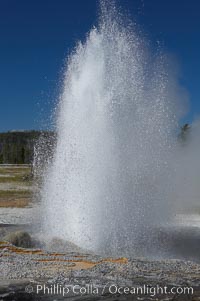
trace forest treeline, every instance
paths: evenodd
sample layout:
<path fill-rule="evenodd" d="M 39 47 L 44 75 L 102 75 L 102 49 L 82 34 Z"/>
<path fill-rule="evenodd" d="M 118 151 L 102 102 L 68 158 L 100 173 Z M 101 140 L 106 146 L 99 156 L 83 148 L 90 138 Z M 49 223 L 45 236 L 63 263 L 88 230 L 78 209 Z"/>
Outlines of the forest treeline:
<path fill-rule="evenodd" d="M 53 153 L 53 146 L 55 145 L 56 137 L 55 132 L 49 131 L 37 131 L 33 130 L 31 131 L 15 131 L 3 133 L 0 133 L 0 164 L 29 164 L 33 163 L 34 151 L 40 152 L 42 162 L 45 161 L 45 157 L 51 157 Z M 186 124 L 182 126 L 178 137 L 184 144 L 187 139 L 188 135 L 190 131 L 190 125 Z"/>
<path fill-rule="evenodd" d="M 53 132 L 47 131 L 36 131 L 32 130 L 34 131 L 12 131 L 10 132 L 0 133 L 0 164 L 31 164 L 33 161 L 34 151 L 35 146 L 36 148 L 37 142 L 41 136 L 48 140 L 55 135 Z"/>

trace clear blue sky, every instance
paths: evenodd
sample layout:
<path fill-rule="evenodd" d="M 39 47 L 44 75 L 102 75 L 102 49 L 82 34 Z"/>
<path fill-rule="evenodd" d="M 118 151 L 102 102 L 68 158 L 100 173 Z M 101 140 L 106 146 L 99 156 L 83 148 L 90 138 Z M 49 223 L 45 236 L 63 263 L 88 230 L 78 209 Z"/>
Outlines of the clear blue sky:
<path fill-rule="evenodd" d="M 79 39 L 83 39 L 92 25 L 96 23 L 98 2 L 94 0 L 0 0 L 0 104 L 0 132 L 15 129 L 34 129 L 44 127 L 48 122 L 48 117 L 59 90 L 59 81 L 61 77 L 64 60 Z M 182 81 L 190 96 L 190 112 L 186 120 L 191 121 L 193 117 L 200 114 L 200 0 L 117 0 L 124 9 L 129 11 L 131 18 L 139 23 L 143 30 L 153 42 L 160 40 L 168 51 L 175 55 L 181 67 Z"/>

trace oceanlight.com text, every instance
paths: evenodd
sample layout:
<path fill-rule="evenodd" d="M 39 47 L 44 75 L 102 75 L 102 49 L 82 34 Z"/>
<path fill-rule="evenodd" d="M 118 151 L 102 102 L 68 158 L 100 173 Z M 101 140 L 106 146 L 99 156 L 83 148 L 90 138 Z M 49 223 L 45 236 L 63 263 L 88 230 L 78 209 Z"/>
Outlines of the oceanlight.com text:
<path fill-rule="evenodd" d="M 129 286 L 120 286 L 116 284 L 112 284 L 108 283 L 102 287 L 90 284 L 87 284 L 83 286 L 79 285 L 62 285 L 58 284 L 50 285 L 43 284 L 31 285 L 26 286 L 25 291 L 28 293 L 32 293 L 48 295 L 59 295 L 63 296 L 72 295 L 102 295 L 106 294 L 117 295 L 115 294 L 122 295 L 146 295 L 152 297 L 159 295 L 193 295 L 194 291 L 193 287 L 179 286 L 175 286 L 171 287 L 158 285 L 154 286 L 146 285 L 127 287 Z"/>

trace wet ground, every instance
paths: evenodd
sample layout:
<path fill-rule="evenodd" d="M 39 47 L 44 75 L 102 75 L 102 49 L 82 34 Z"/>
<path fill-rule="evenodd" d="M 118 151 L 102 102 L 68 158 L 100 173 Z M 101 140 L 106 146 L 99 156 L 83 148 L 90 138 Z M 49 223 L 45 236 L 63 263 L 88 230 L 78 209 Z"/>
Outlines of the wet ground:
<path fill-rule="evenodd" d="M 38 244 L 34 249 L 22 249 L 4 241 L 3 237 L 9 232 L 13 232 L 17 230 L 25 230 L 34 236 L 31 226 L 39 208 L 39 204 L 33 201 L 32 196 L 36 190 L 30 176 L 30 166 L 0 166 L 0 301 L 46 300 L 167 300 L 200 300 L 200 219 L 199 214 L 184 214 L 177 216 L 172 225 L 160 232 L 160 239 L 165 241 L 163 252 L 169 260 L 157 260 L 142 258 L 110 258 L 89 254 L 70 243 L 57 240 L 50 247 Z M 68 292 L 63 295 L 63 287 Z M 165 286 L 168 292 L 162 292 Z M 192 288 L 193 292 L 186 290 Z M 139 293 L 134 293 L 137 288 Z"/>
<path fill-rule="evenodd" d="M 189 262 L 177 260 L 164 260 L 156 261 L 139 258 L 135 259 L 121 258 L 107 258 L 89 254 L 77 252 L 69 252 L 63 253 L 49 252 L 38 249 L 28 249 L 18 248 L 8 243 L 0 243 L 1 254 L 0 260 L 1 266 L 1 287 L 0 292 L 1 300 L 98 300 L 200 300 L 200 265 L 193 262 Z"/>

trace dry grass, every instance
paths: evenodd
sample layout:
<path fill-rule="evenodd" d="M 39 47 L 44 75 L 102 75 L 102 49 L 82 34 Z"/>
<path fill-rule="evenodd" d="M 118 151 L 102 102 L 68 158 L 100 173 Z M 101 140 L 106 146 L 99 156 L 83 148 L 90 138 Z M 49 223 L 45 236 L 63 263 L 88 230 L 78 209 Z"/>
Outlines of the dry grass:
<path fill-rule="evenodd" d="M 22 208 L 27 207 L 30 203 L 31 201 L 32 193 L 30 189 L 31 185 L 33 184 L 31 180 L 31 168 L 28 166 L 21 165 L 20 167 L 19 165 L 13 166 L 15 165 L 8 166 L 0 165 L 0 186 L 1 184 L 0 193 L 0 207 L 3 208 L 13 208 L 11 207 Z"/>
<path fill-rule="evenodd" d="M 7 200 L 3 199 L 0 198 L 0 208 L 24 208 L 30 205 L 31 201 L 31 199 L 29 198 L 8 199 Z"/>
<path fill-rule="evenodd" d="M 4 167 L 0 165 L 0 184 L 2 183 L 6 183 L 10 184 L 14 183 L 18 183 L 19 185 L 23 183 L 23 185 L 30 185 L 32 181 L 29 179 L 31 179 L 30 174 L 31 176 L 31 168 L 29 167 L 20 167 L 22 168 L 16 167 L 15 168 L 9 167 Z"/>
<path fill-rule="evenodd" d="M 28 174 L 20 175 L 14 175 L 12 176 L 5 174 L 5 176 L 0 176 L 0 183 L 13 183 L 13 182 L 21 184 L 21 183 L 26 184 L 30 183 L 28 182 L 30 181 L 25 181 L 24 179 L 27 175 L 28 177 Z"/>
<path fill-rule="evenodd" d="M 15 198 L 26 197 L 30 197 L 31 195 L 31 191 L 27 190 L 16 190 L 12 189 L 14 190 L 0 190 L 0 199 L 6 198 L 10 198 L 17 197 Z"/>
<path fill-rule="evenodd" d="M 30 167 L 8 167 L 0 166 L 0 175 L 10 175 L 8 174 L 13 175 L 20 174 L 20 175 L 28 173 L 30 173 L 31 169 Z"/>

